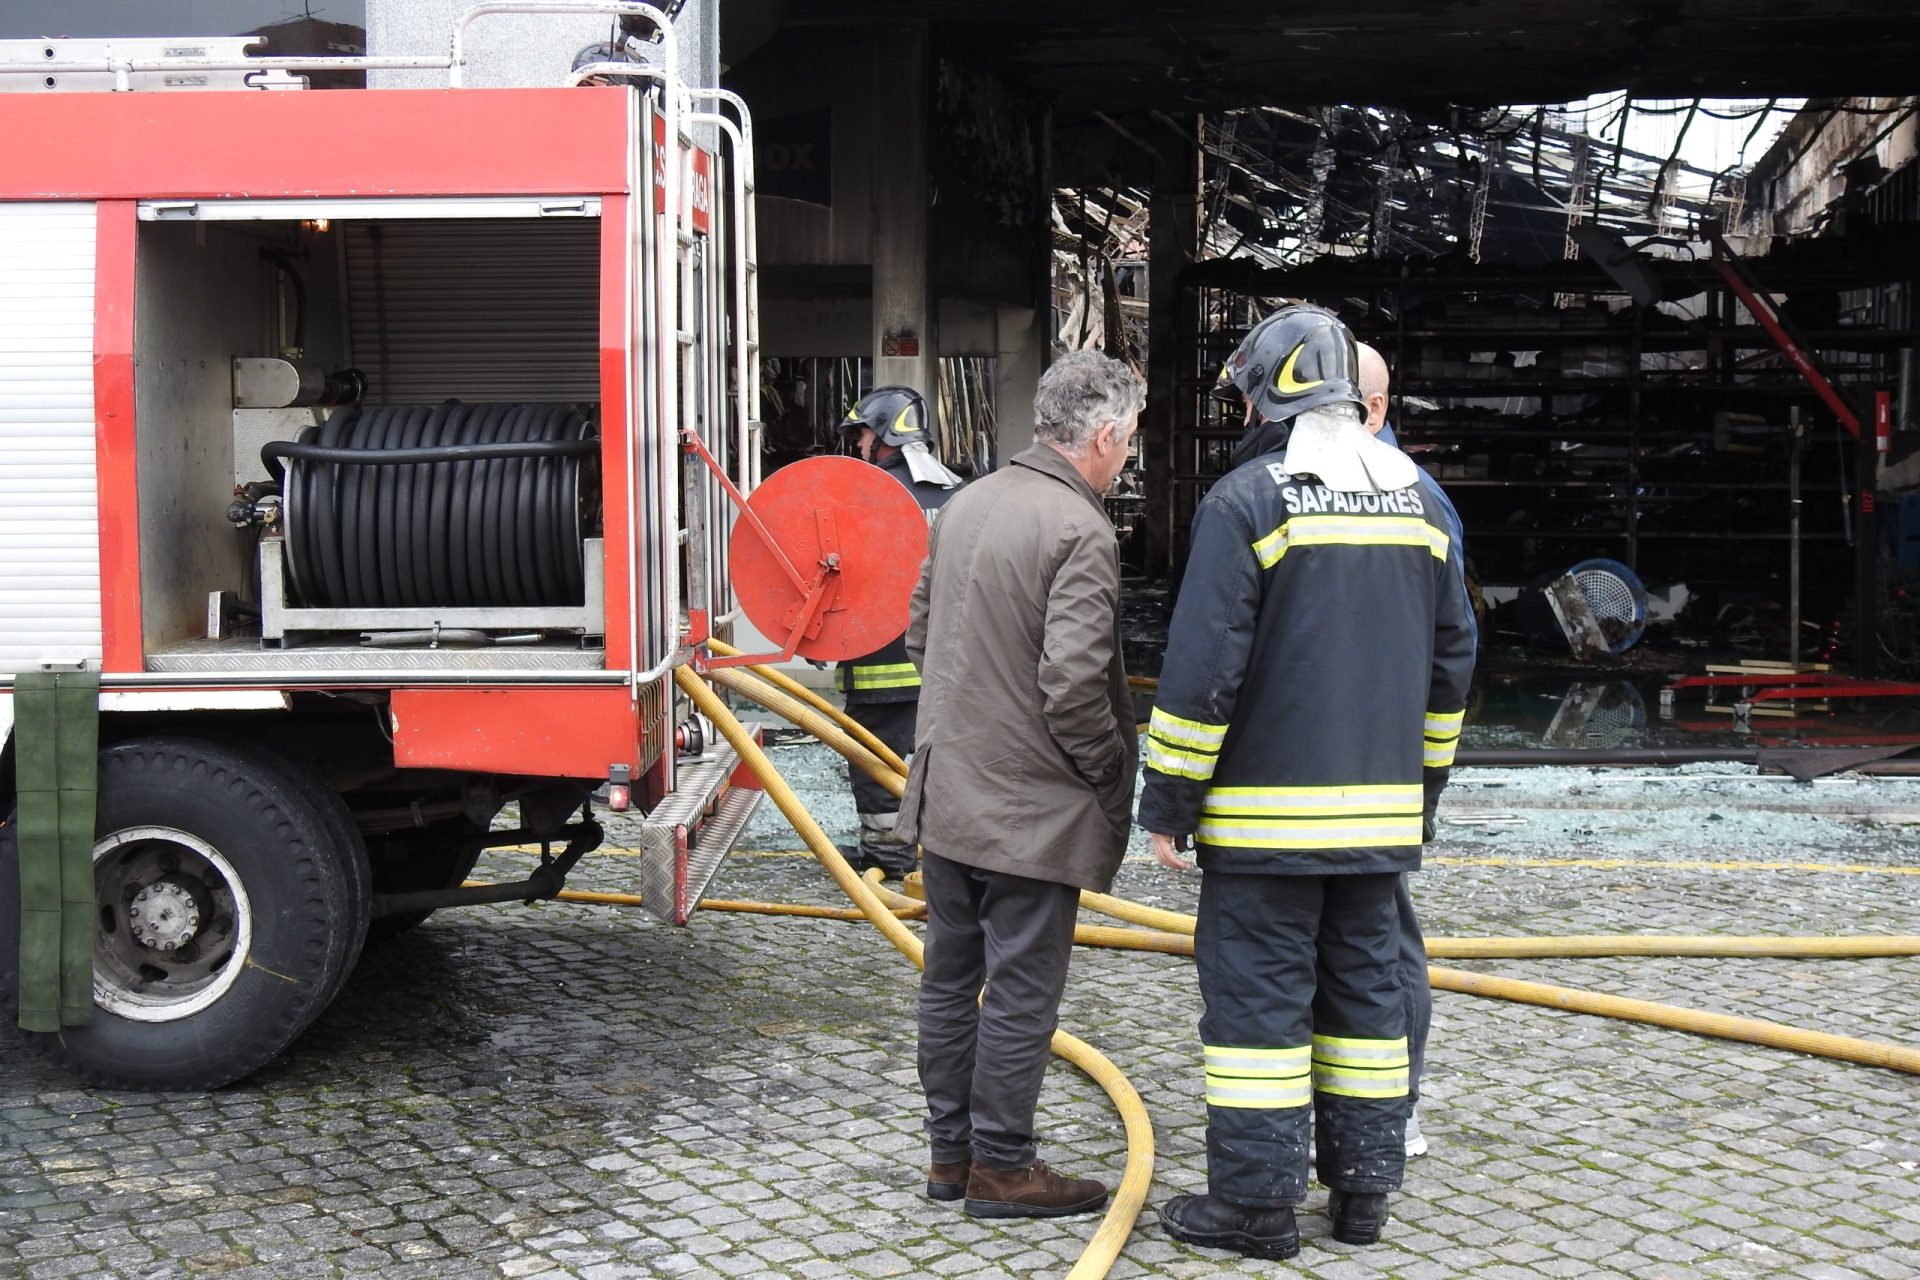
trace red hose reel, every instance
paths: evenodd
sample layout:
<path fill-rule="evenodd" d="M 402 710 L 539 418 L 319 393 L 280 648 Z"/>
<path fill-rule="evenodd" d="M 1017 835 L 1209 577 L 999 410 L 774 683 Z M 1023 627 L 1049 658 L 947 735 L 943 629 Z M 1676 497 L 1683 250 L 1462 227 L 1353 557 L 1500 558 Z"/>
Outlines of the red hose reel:
<path fill-rule="evenodd" d="M 878 650 L 906 630 L 910 600 L 927 550 L 928 526 L 925 514 L 905 487 L 882 469 L 849 457 L 817 456 L 783 467 L 769 477 L 744 502 L 730 483 L 726 487 L 741 511 L 728 544 L 733 591 L 747 619 L 763 634 L 782 643 L 781 653 L 722 657 L 703 654 L 699 663 L 706 669 L 783 661 L 795 655 L 815 661 L 842 661 Z M 713 466 L 703 447 L 693 440 L 688 447 Z"/>

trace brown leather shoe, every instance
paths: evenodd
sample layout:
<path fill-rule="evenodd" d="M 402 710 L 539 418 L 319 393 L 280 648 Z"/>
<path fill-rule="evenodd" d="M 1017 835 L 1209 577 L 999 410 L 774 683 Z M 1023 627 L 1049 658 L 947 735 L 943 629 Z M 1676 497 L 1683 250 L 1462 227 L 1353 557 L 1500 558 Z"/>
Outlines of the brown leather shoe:
<path fill-rule="evenodd" d="M 970 1160 L 965 1159 L 951 1163 L 934 1162 L 930 1164 L 926 1193 L 931 1200 L 948 1202 L 962 1199 L 966 1193 L 971 1164 Z"/>
<path fill-rule="evenodd" d="M 1042 1159 L 1026 1168 L 999 1171 L 978 1163 L 972 1165 L 966 1188 L 964 1210 L 970 1216 L 987 1218 L 1064 1217 L 1096 1211 L 1104 1205 L 1109 1189 L 1098 1180 L 1069 1178 L 1052 1171 Z"/>

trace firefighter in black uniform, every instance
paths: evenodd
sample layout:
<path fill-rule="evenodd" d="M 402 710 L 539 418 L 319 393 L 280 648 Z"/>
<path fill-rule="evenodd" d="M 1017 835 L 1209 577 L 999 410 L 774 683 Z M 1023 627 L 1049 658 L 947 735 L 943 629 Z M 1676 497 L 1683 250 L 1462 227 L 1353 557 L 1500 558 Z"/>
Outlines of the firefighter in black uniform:
<path fill-rule="evenodd" d="M 1416 869 L 1458 740 L 1473 662 L 1472 620 L 1437 488 L 1402 452 L 1371 438 L 1363 425 L 1354 338 L 1330 311 L 1295 305 L 1275 313 L 1250 333 L 1221 374 L 1221 389 L 1248 403 L 1248 429 L 1231 472 L 1200 503 L 1150 728 L 1140 818 L 1165 866 L 1189 867 L 1174 851 L 1178 839 L 1194 836 L 1203 875 L 1196 939 L 1208 1110 L 1209 1192 L 1173 1198 L 1161 1212 L 1164 1229 L 1182 1241 L 1278 1259 L 1299 1250 L 1293 1207 L 1305 1198 L 1310 1136 L 1338 1241 L 1377 1242 L 1403 1171 L 1409 1064 L 1395 889 L 1401 873 Z"/>
<path fill-rule="evenodd" d="M 895 476 L 913 495 L 930 522 L 963 482 L 934 457 L 927 445 L 928 411 L 922 395 L 904 386 L 876 387 L 855 404 L 843 426 L 859 456 Z M 912 753 L 921 679 L 908 657 L 904 632 L 878 651 L 839 665 L 848 714 L 903 758 Z M 858 768 L 849 771 L 860 827 L 858 846 L 840 846 L 856 873 L 877 866 L 889 878 L 899 878 L 916 868 L 915 850 L 893 835 L 899 800 Z"/>

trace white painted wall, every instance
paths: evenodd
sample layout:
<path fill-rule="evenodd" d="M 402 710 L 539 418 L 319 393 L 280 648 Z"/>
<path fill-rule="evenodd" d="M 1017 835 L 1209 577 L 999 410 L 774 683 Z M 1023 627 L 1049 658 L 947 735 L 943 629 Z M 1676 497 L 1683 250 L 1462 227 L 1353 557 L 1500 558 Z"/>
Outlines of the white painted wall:
<path fill-rule="evenodd" d="M 469 28 L 467 68 L 464 83 L 471 87 L 550 87 L 564 85 L 576 54 L 584 47 L 606 39 L 614 21 L 610 15 L 513 14 L 483 17 Z M 442 54 L 449 50 L 454 20 L 472 5 L 472 0 L 367 0 L 367 46 L 371 55 Z M 674 24 L 685 79 L 704 86 L 719 83 L 718 0 L 689 0 Z M 444 88 L 447 75 L 440 71 L 376 71 L 368 76 L 371 88 Z"/>

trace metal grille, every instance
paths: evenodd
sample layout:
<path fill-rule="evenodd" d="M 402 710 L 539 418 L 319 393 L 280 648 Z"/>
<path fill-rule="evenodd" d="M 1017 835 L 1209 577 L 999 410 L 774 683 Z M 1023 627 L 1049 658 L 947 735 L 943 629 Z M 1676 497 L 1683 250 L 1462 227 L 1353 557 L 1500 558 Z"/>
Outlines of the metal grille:
<path fill-rule="evenodd" d="M 351 357 L 369 379 L 368 401 L 375 403 L 428 403 L 447 398 L 480 401 L 599 401 L 599 219 L 593 216 L 531 219 L 414 220 L 345 223 Z"/>
<path fill-rule="evenodd" d="M 97 227 L 92 203 L 0 203 L 0 672 L 13 673 L 82 662 L 97 670 L 102 655 L 99 541 L 93 367 L 94 274 Z"/>
<path fill-rule="evenodd" d="M 1635 642 L 1644 628 L 1646 613 L 1644 589 L 1628 567 L 1613 560 L 1598 559 L 1581 562 L 1568 572 L 1581 589 L 1594 616 L 1599 622 L 1613 652 L 1622 653 Z"/>

